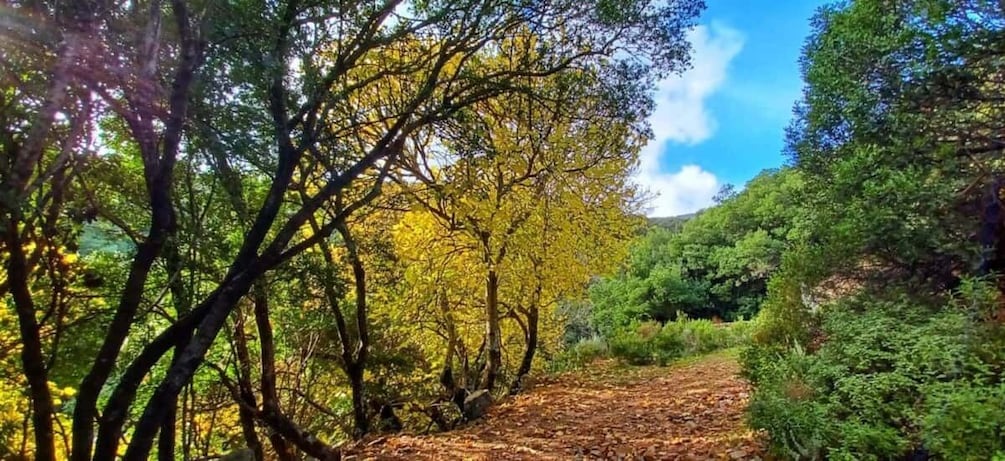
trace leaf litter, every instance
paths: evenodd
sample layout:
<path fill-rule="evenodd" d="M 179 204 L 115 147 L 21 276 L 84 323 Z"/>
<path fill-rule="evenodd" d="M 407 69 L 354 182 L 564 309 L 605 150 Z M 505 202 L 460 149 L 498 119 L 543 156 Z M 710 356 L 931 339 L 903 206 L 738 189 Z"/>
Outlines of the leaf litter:
<path fill-rule="evenodd" d="M 666 367 L 625 367 L 610 361 L 598 362 L 583 370 L 561 374 L 543 380 L 525 393 L 499 402 L 483 419 L 449 432 L 429 435 L 397 435 L 365 440 L 346 447 L 345 460 L 636 460 L 756 460 L 763 456 L 762 438 L 744 425 L 744 415 L 750 388 L 738 375 L 739 367 L 733 354 L 720 353 Z"/>

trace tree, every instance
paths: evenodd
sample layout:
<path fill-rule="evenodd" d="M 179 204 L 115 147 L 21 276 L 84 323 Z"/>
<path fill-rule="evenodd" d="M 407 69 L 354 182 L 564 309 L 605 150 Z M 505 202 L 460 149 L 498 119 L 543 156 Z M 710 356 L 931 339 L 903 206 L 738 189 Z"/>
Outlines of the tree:
<path fill-rule="evenodd" d="M 487 361 L 479 387 L 493 390 L 502 365 L 502 304 L 499 299 L 504 268 L 510 258 L 524 258 L 532 263 L 525 269 L 538 284 L 527 293 L 532 299 L 513 303 L 513 319 L 527 318 L 520 323 L 528 343 L 523 365 L 518 369 L 517 382 L 528 372 L 536 348 L 538 319 L 544 280 L 543 265 L 560 249 L 550 246 L 557 227 L 553 213 L 583 219 L 592 212 L 615 232 L 589 234 L 600 241 L 614 236 L 626 219 L 635 194 L 625 177 L 636 162 L 642 120 L 631 94 L 599 93 L 622 82 L 604 82 L 586 73 L 552 80 L 550 85 L 537 85 L 531 95 L 489 100 L 473 106 L 460 117 L 435 126 L 436 139 L 442 140 L 442 146 L 422 146 L 417 157 L 404 163 L 409 175 L 425 187 L 413 197 L 439 221 L 444 232 L 468 242 L 466 246 L 476 248 L 485 279 L 484 292 Z M 585 233 L 598 228 L 588 225 L 561 237 L 580 244 Z M 439 168 L 431 167 L 433 155 L 454 162 Z"/>
<path fill-rule="evenodd" d="M 941 457 L 978 459 L 993 456 L 998 446 L 981 444 L 983 427 L 1001 427 L 1000 403 L 976 396 L 994 395 L 1001 382 L 1002 356 L 983 352 L 1002 349 L 1001 312 L 1003 108 L 1002 41 L 1005 30 L 1005 8 L 997 1 L 900 1 L 858 0 L 823 8 L 814 19 L 802 60 L 806 88 L 787 138 L 794 167 L 803 176 L 806 211 L 802 243 L 784 254 L 782 269 L 773 277 L 745 369 L 757 386 L 751 400 L 753 426 L 769 430 L 774 450 L 808 458 L 842 456 L 857 458 Z M 789 395 L 793 381 L 805 387 L 797 400 Z M 811 420 L 834 422 L 822 433 Z M 938 368 L 952 362 L 947 372 Z"/>
<path fill-rule="evenodd" d="M 1000 196 L 1002 111 L 1001 49 L 997 46 L 1003 34 L 1001 6 L 992 2 L 859 1 L 844 8 L 824 8 L 813 21 L 814 34 L 808 39 L 802 63 L 807 88 L 789 133 L 789 152 L 797 167 L 806 173 L 816 221 L 829 258 L 820 267 L 840 267 L 846 276 L 863 275 L 859 264 L 869 260 L 868 280 L 913 280 L 943 288 L 955 286 L 960 273 L 978 265 L 985 271 L 998 269 L 1001 227 Z"/>

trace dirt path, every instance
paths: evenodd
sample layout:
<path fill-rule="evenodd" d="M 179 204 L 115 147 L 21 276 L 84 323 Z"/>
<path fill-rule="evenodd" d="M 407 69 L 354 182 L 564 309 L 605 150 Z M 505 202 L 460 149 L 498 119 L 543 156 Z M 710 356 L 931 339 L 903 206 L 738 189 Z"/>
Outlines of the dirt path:
<path fill-rule="evenodd" d="M 568 373 L 539 384 L 523 395 L 499 403 L 483 421 L 448 433 L 425 436 L 398 436 L 369 442 L 362 453 L 351 455 L 346 459 L 406 460 L 562 460 L 585 459 L 700 460 L 758 459 L 759 446 L 755 436 L 742 423 L 749 388 L 737 375 L 739 368 L 733 355 L 722 353 L 667 367 L 623 368 L 610 363 L 599 364 L 586 372 Z"/>

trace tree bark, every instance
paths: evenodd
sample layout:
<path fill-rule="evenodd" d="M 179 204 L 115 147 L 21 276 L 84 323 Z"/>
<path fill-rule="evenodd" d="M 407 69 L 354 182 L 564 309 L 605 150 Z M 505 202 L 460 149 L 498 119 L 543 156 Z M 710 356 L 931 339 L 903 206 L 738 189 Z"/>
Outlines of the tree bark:
<path fill-rule="evenodd" d="M 77 59 L 90 27 L 89 21 L 81 21 L 75 30 L 66 32 L 56 52 L 56 61 L 50 70 L 51 76 L 44 101 L 36 114 L 29 130 L 10 161 L 10 168 L 0 185 L 0 221 L 9 253 L 6 266 L 7 274 L 6 289 L 12 296 L 22 344 L 22 368 L 28 382 L 35 447 L 34 458 L 41 461 L 55 460 L 55 437 L 52 418 L 54 407 L 51 394 L 48 388 L 48 371 L 41 336 L 41 326 L 36 317 L 36 308 L 30 289 L 32 265 L 25 256 L 19 225 L 23 221 L 22 208 L 31 178 L 35 175 L 51 137 L 57 112 L 65 105 L 73 79 L 71 70 Z"/>
<path fill-rule="evenodd" d="M 169 108 L 162 133 L 158 140 L 152 118 L 144 119 L 144 123 L 130 127 L 143 159 L 145 179 L 151 212 L 151 222 L 147 237 L 138 247 L 113 318 L 94 363 L 79 387 L 73 415 L 73 449 L 71 461 L 85 461 L 90 460 L 98 396 L 111 374 L 140 305 L 144 288 L 151 269 L 167 239 L 173 232 L 176 223 L 172 195 L 173 173 L 185 123 L 188 117 L 189 98 L 201 57 L 202 45 L 195 37 L 190 27 L 187 7 L 182 1 L 172 1 L 172 8 L 181 38 L 178 66 L 174 73 L 167 103 Z M 144 107 L 137 107 L 147 112 L 157 105 L 148 90 L 133 89 Z M 147 57 L 148 66 L 139 73 L 140 77 L 155 78 L 150 74 L 156 67 L 156 55 Z M 149 28 L 142 41 L 159 40 L 159 26 Z M 150 12 L 159 24 L 160 5 L 154 4 Z M 163 412 L 176 401 L 176 397 L 161 403 Z M 118 440 L 108 443 L 117 446 Z M 119 114 L 129 119 L 129 115 Z"/>
<path fill-rule="evenodd" d="M 494 268 L 490 268 L 487 273 L 486 280 L 486 342 L 488 357 L 487 364 L 482 378 L 481 387 L 490 391 L 494 389 L 502 363 L 500 317 L 498 299 L 499 278 Z"/>
<path fill-rule="evenodd" d="M 357 245 L 347 225 L 343 221 L 337 228 L 344 241 L 352 268 L 354 281 L 355 297 L 357 339 L 356 350 L 352 352 L 348 337 L 343 337 L 342 346 L 344 350 L 344 356 L 352 360 L 346 362 L 346 372 L 350 379 L 352 395 L 354 419 L 354 435 L 358 438 L 368 433 L 370 429 L 366 408 L 365 386 L 363 380 L 369 349 L 366 274 L 365 268 L 359 254 Z"/>
<path fill-rule="evenodd" d="M 539 312 L 535 303 L 527 310 L 527 316 L 526 347 L 521 362 L 509 391 L 512 396 L 519 393 L 522 385 L 522 381 L 531 370 L 538 343 Z"/>
<path fill-rule="evenodd" d="M 275 364 L 275 354 L 274 335 L 271 324 L 269 306 L 267 293 L 264 287 L 257 284 L 253 296 L 255 319 L 258 330 L 261 353 L 261 380 L 263 407 L 266 414 L 280 414 L 279 396 L 277 390 Z M 268 437 L 278 458 L 282 461 L 293 461 L 294 457 L 284 437 L 276 431 L 272 431 Z"/>
<path fill-rule="evenodd" d="M 41 337 L 41 328 L 36 317 L 36 308 L 30 290 L 29 271 L 17 225 L 19 220 L 10 215 L 5 232 L 5 240 L 9 250 L 6 267 L 10 293 L 13 299 L 22 343 L 21 359 L 25 376 L 28 382 L 35 447 L 34 458 L 40 461 L 55 461 L 55 441 L 52 417 L 54 409 L 51 393 L 48 386 L 48 372 Z"/>
<path fill-rule="evenodd" d="M 191 309 L 191 301 L 182 277 L 183 265 L 177 239 L 172 239 L 164 245 L 163 256 L 169 279 L 169 288 L 176 313 L 179 318 L 189 313 Z M 178 401 L 176 397 L 168 406 L 166 415 L 160 429 L 158 445 L 158 461 L 175 461 L 178 406 Z M 178 357 L 178 353 L 187 345 L 187 335 L 180 335 L 176 341 L 171 363 L 175 363 Z"/>
<path fill-rule="evenodd" d="M 238 379 L 238 388 L 244 404 L 238 405 L 239 419 L 245 443 L 254 455 L 256 461 L 264 461 L 264 451 L 256 429 L 254 413 L 247 407 L 257 408 L 257 401 L 251 381 L 251 361 L 245 329 L 246 325 L 245 313 L 238 308 L 233 333 L 237 360 L 239 368 Z"/>
<path fill-rule="evenodd" d="M 364 367 L 355 363 L 353 366 L 347 367 L 346 372 L 350 382 L 352 402 L 353 406 L 354 437 L 359 438 L 365 435 L 369 432 L 369 419 L 367 415 L 364 380 Z"/>

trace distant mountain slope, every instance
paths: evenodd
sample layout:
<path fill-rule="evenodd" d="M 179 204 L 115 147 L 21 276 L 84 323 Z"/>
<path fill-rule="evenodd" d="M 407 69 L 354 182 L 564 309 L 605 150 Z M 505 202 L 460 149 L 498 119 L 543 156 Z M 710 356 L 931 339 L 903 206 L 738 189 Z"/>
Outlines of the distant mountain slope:
<path fill-rule="evenodd" d="M 696 216 L 698 213 L 691 213 L 682 215 L 667 217 L 649 217 L 647 218 L 649 226 L 657 226 L 666 228 L 672 230 L 677 230 L 685 222 Z"/>

